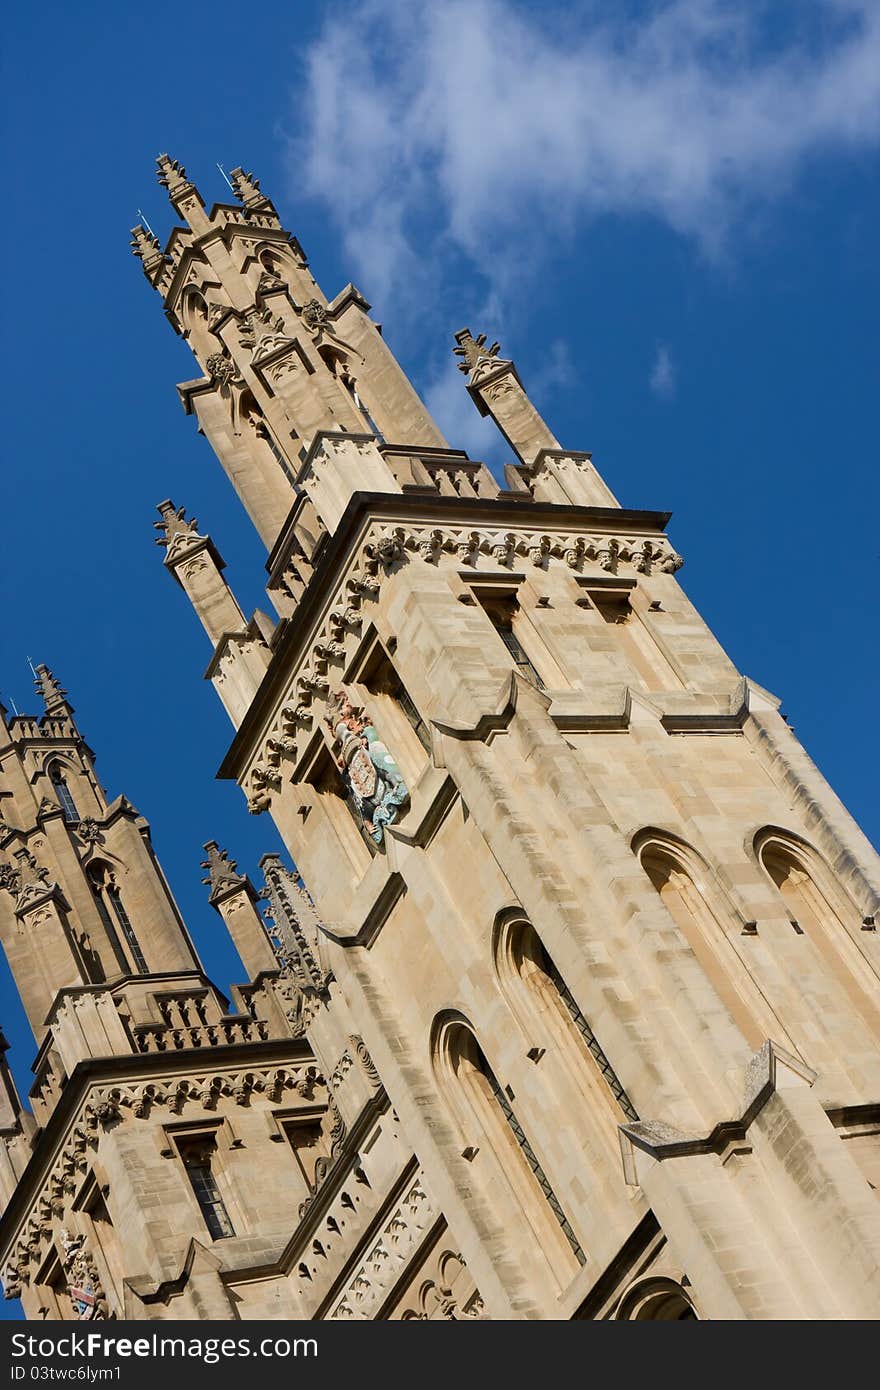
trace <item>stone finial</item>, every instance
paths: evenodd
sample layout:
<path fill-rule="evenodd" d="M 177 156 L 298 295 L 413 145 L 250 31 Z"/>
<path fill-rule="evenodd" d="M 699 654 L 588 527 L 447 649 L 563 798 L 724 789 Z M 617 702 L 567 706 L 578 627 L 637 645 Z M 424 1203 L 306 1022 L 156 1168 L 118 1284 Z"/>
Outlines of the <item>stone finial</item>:
<path fill-rule="evenodd" d="M 169 558 L 172 547 L 176 548 L 182 538 L 198 539 L 197 521 L 194 517 L 187 519 L 184 507 L 175 508 L 173 502 L 167 499 L 157 506 L 161 519 L 152 525 L 161 534 L 155 538 L 155 543 L 166 548 L 166 559 Z"/>
<path fill-rule="evenodd" d="M 157 175 L 159 184 L 166 188 L 170 198 L 173 202 L 187 193 L 194 191 L 194 185 L 187 179 L 185 168 L 178 161 L 171 159 L 166 152 L 157 157 Z"/>
<path fill-rule="evenodd" d="M 240 166 L 230 171 L 230 179 L 235 195 L 245 208 L 265 206 L 271 206 L 270 200 L 261 192 L 259 180 L 250 172 L 245 172 Z"/>
<path fill-rule="evenodd" d="M 131 243 L 132 253 L 139 258 L 142 262 L 145 273 L 149 275 L 164 259 L 160 246 L 158 238 L 141 223 L 131 229 Z"/>
<path fill-rule="evenodd" d="M 497 341 L 486 347 L 486 334 L 479 334 L 475 339 L 469 329 L 465 328 L 455 334 L 455 340 L 458 345 L 454 350 L 454 354 L 462 359 L 458 364 L 459 370 L 467 374 L 471 373 L 479 366 L 488 360 L 497 358 L 500 351 L 500 345 Z"/>
<path fill-rule="evenodd" d="M 201 862 L 201 867 L 208 871 L 202 882 L 210 887 L 209 899 L 212 903 L 232 890 L 237 889 L 247 884 L 247 876 L 237 873 L 237 862 L 230 859 L 226 851 L 220 849 L 216 841 L 208 841 L 204 846 L 207 856 L 206 860 Z"/>
<path fill-rule="evenodd" d="M 72 708 L 67 698 L 67 691 L 63 689 L 49 668 L 43 664 L 39 664 L 35 669 L 35 676 L 34 683 L 37 693 L 42 697 L 47 715 L 54 716 L 67 714 L 71 712 Z"/>

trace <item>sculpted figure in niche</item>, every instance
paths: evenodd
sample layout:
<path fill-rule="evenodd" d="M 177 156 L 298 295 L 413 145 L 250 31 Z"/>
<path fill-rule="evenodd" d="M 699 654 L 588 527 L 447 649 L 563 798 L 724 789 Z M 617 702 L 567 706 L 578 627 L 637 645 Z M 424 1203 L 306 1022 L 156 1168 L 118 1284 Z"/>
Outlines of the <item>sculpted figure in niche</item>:
<path fill-rule="evenodd" d="M 340 691 L 331 701 L 331 712 L 327 721 L 338 749 L 337 765 L 368 833 L 376 844 L 382 845 L 384 837 L 384 827 L 397 821 L 400 808 L 408 799 L 408 789 L 395 759 L 382 741 L 365 711 L 354 707 L 345 691 Z"/>

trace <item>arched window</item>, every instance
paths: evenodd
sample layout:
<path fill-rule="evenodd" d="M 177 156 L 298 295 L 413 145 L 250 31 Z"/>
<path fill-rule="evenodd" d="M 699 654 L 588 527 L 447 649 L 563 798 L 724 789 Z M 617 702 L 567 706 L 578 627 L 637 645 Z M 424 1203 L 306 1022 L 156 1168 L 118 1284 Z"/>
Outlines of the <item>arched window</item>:
<path fill-rule="evenodd" d="M 79 825 L 80 817 L 61 765 L 54 761 L 49 768 L 49 777 L 56 798 L 63 811 L 65 822 L 70 825 Z"/>
<path fill-rule="evenodd" d="M 88 877 L 97 909 L 120 968 L 126 974 L 134 973 L 149 974 L 149 969 L 123 902 L 113 873 L 109 866 L 101 861 L 95 861 L 89 866 Z M 127 954 L 117 930 L 118 925 L 129 954 Z"/>
<path fill-rule="evenodd" d="M 249 387 L 241 393 L 238 408 L 242 422 L 248 426 L 255 437 L 260 441 L 262 446 L 268 449 L 281 468 L 288 482 L 295 488 L 296 478 L 290 463 L 278 446 L 267 424 L 262 410 L 256 401 Z"/>
<path fill-rule="evenodd" d="M 209 329 L 209 317 L 207 304 L 203 296 L 197 289 L 191 287 L 185 290 L 180 305 L 180 316 L 186 337 L 191 347 L 204 365 L 211 354 L 218 350 L 219 342 Z"/>
<path fill-rule="evenodd" d="M 496 926 L 495 959 L 502 988 L 527 1033 L 533 1034 L 537 1025 L 543 1036 L 554 1043 L 565 1069 L 594 1113 L 604 1118 L 606 1131 L 616 1147 L 618 1125 L 626 1120 L 637 1121 L 638 1115 L 590 1025 L 530 922 L 522 918 L 502 917 Z"/>
<path fill-rule="evenodd" d="M 859 913 L 818 854 L 805 842 L 779 831 L 763 830 L 754 841 L 758 861 L 785 902 L 793 928 L 810 939 L 870 1027 L 880 1030 L 880 1016 L 872 1001 L 876 996 L 878 977 L 848 929 L 859 927 Z"/>
<path fill-rule="evenodd" d="M 659 1277 L 650 1277 L 639 1281 L 623 1295 L 614 1320 L 699 1320 L 697 1312 L 681 1286 L 674 1279 Z"/>
<path fill-rule="evenodd" d="M 489 1199 L 520 1211 L 525 1227 L 518 1221 L 509 1226 L 510 1231 L 523 1233 L 523 1258 L 541 1252 L 558 1287 L 563 1288 L 586 1258 L 567 1217 L 552 1188 L 514 1110 L 512 1093 L 500 1085 L 469 1024 L 455 1016 L 439 1020 L 435 1028 L 434 1057 L 441 1080 L 468 1146 L 463 1153 L 472 1160 L 476 1177 Z"/>
<path fill-rule="evenodd" d="M 258 260 L 264 272 L 278 280 L 284 279 L 285 259 L 279 251 L 273 248 L 264 248 L 259 252 Z"/>
<path fill-rule="evenodd" d="M 751 1047 L 756 1050 L 778 1025 L 765 1001 L 761 1000 L 749 974 L 727 936 L 722 922 L 732 915 L 716 886 L 710 885 L 708 869 L 692 850 L 679 842 L 648 833 L 635 839 L 633 846 L 648 877 L 703 969 L 707 978 Z"/>

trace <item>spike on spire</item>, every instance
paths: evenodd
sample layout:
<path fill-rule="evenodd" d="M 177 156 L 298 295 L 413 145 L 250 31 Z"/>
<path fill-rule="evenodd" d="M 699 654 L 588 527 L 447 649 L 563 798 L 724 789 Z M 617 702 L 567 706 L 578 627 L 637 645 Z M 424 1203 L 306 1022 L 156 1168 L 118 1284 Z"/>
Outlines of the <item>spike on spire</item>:
<path fill-rule="evenodd" d="M 230 179 L 234 194 L 246 209 L 267 207 L 272 208 L 271 202 L 265 194 L 261 192 L 259 180 L 250 172 L 246 172 L 240 166 L 230 171 Z"/>
<path fill-rule="evenodd" d="M 248 884 L 247 876 L 237 873 L 237 862 L 230 859 L 226 851 L 220 849 L 216 841 L 209 841 L 203 845 L 208 857 L 201 863 L 201 867 L 207 870 L 207 874 L 201 881 L 210 887 L 209 900 L 213 903 L 232 890 L 236 890 Z"/>
<path fill-rule="evenodd" d="M 52 716 L 64 715 L 72 713 L 72 707 L 67 698 L 67 691 L 63 689 L 49 668 L 43 663 L 34 668 L 35 676 L 34 683 L 38 694 L 42 697 L 47 715 Z"/>

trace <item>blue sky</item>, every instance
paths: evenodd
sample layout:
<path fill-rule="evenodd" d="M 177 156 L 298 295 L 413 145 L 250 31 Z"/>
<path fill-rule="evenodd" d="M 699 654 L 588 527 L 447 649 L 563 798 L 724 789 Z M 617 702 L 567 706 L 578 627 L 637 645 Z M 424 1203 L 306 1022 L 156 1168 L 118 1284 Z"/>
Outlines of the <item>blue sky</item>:
<path fill-rule="evenodd" d="M 194 513 L 222 550 L 242 606 L 261 605 L 262 551 L 209 449 L 180 409 L 173 384 L 194 375 L 189 351 L 173 334 L 127 243 L 139 208 L 163 238 L 174 222 L 153 168 L 161 150 L 182 161 L 208 202 L 229 196 L 215 162 L 254 170 L 303 244 L 328 296 L 352 279 L 372 302 L 389 340 L 454 443 L 498 465 L 505 450 L 471 405 L 451 354 L 451 334 L 464 324 L 499 337 L 560 440 L 593 456 L 624 505 L 672 510 L 671 539 L 687 562 L 679 578 L 739 667 L 782 698 L 799 737 L 868 834 L 877 841 L 878 564 L 876 435 L 880 98 L 880 6 L 848 0 L 531 4 L 505 0 L 376 0 L 274 7 L 82 4 L 17 6 L 6 20 L 4 219 L 5 259 L 3 573 L 0 691 L 24 710 L 35 708 L 25 657 L 50 664 L 70 691 L 110 795 L 124 791 L 151 820 L 157 849 L 209 969 L 223 988 L 243 973 L 200 884 L 201 843 L 215 837 L 247 868 L 279 844 L 268 817 L 250 818 L 235 787 L 212 780 L 232 731 L 202 673 L 210 656 L 200 628 L 153 546 L 154 505 L 168 495 Z M 24 1078 L 34 1051 L 14 999 L 3 1002 L 17 1075 Z"/>

